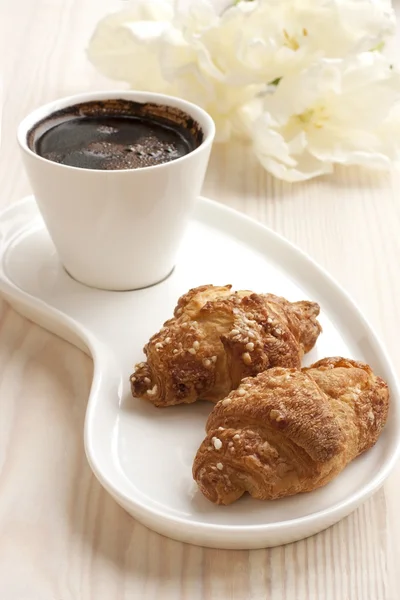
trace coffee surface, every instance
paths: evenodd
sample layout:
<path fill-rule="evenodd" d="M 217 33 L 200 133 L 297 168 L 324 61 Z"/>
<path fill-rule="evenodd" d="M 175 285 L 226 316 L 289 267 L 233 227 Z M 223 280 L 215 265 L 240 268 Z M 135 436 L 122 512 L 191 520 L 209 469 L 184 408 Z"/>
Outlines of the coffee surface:
<path fill-rule="evenodd" d="M 48 160 L 70 166 L 89 169 L 106 170 L 133 169 L 152 166 L 172 161 L 189 153 L 201 144 L 203 134 L 198 125 L 187 115 L 181 111 L 165 106 L 138 103 L 121 100 L 109 100 L 111 101 L 94 102 L 73 106 L 53 114 L 39 122 L 28 134 L 28 145 L 37 154 Z"/>
<path fill-rule="evenodd" d="M 187 154 L 194 149 L 188 138 L 175 129 L 151 120 L 134 117 L 81 117 L 69 119 L 51 128 L 39 137 L 35 145 L 36 152 L 41 156 L 52 161 L 75 167 L 106 170 L 113 169 L 130 169 L 151 166 L 171 161 Z"/>

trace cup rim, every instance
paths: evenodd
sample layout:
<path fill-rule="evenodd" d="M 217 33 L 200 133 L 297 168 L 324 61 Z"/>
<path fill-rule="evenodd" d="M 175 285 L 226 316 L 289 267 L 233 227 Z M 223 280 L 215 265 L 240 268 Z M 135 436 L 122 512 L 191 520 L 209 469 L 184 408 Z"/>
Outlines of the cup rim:
<path fill-rule="evenodd" d="M 179 97 L 153 92 L 129 90 L 112 90 L 108 91 L 87 92 L 61 97 L 36 108 L 25 116 L 19 124 L 17 130 L 17 140 L 22 150 L 36 159 L 57 168 L 83 172 L 95 173 L 101 176 L 125 173 L 140 172 L 164 169 L 181 162 L 187 160 L 212 144 L 215 136 L 215 124 L 210 114 L 198 105 Z M 187 154 L 171 161 L 150 166 L 126 169 L 109 169 L 105 170 L 77 167 L 51 161 L 41 156 L 30 149 L 27 142 L 28 132 L 41 120 L 59 110 L 81 103 L 108 99 L 113 100 L 117 99 L 139 101 L 165 105 L 180 109 L 198 122 L 204 132 L 204 138 L 199 146 Z"/>

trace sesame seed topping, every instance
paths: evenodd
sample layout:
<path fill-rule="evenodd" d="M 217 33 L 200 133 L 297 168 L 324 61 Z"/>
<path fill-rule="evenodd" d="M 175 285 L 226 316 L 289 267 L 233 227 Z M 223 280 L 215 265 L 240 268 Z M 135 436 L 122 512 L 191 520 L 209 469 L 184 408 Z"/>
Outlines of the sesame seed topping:
<path fill-rule="evenodd" d="M 240 388 L 237 390 L 237 394 L 240 396 L 242 396 L 246 395 L 246 390 L 242 388 Z"/>
<path fill-rule="evenodd" d="M 204 359 L 203 361 L 203 365 L 207 368 L 211 366 L 211 360 L 207 359 Z"/>
<path fill-rule="evenodd" d="M 197 350 L 199 349 L 200 345 L 198 341 L 194 341 L 193 346 L 194 349 Z"/>
<path fill-rule="evenodd" d="M 233 336 L 241 334 L 239 333 L 241 332 L 237 329 L 233 329 L 232 328 L 231 333 Z"/>
<path fill-rule="evenodd" d="M 231 440 L 228 444 L 228 447 L 232 447 L 233 446 L 233 442 Z"/>
<path fill-rule="evenodd" d="M 271 409 L 269 417 L 270 415 L 271 420 L 275 420 L 277 422 L 283 421 L 284 420 L 284 416 L 277 410 L 275 409 Z"/>
<path fill-rule="evenodd" d="M 212 362 L 215 363 L 216 363 L 217 359 L 217 356 L 212 356 L 211 359 Z"/>
<path fill-rule="evenodd" d="M 171 342 L 171 338 L 169 337 L 168 336 L 165 340 L 165 343 L 169 344 Z"/>
<path fill-rule="evenodd" d="M 213 447 L 212 449 L 212 446 L 208 446 L 207 449 L 208 451 L 212 451 Z"/>
<path fill-rule="evenodd" d="M 242 356 L 243 361 L 246 365 L 250 365 L 252 361 L 251 358 L 250 354 L 247 352 L 245 353 L 243 353 Z"/>
<path fill-rule="evenodd" d="M 155 385 L 154 386 L 152 389 L 148 390 L 147 389 L 147 394 L 150 395 L 155 395 L 157 393 L 158 387 L 159 386 Z"/>
<path fill-rule="evenodd" d="M 247 333 L 250 338 L 254 339 L 256 336 L 255 332 L 254 332 L 250 330 Z"/>
<path fill-rule="evenodd" d="M 232 400 L 229 398 L 227 398 L 222 401 L 222 406 L 226 406 L 230 404 Z"/>
<path fill-rule="evenodd" d="M 134 375 L 133 377 L 132 375 L 131 380 L 132 383 L 136 381 L 136 377 Z"/>
<path fill-rule="evenodd" d="M 155 344 L 155 348 L 157 349 L 161 349 L 163 347 L 162 343 L 159 342 Z"/>
<path fill-rule="evenodd" d="M 174 349 L 173 352 L 173 354 L 176 354 L 180 351 L 178 349 Z"/>
<path fill-rule="evenodd" d="M 182 314 L 182 308 L 178 308 L 176 312 L 177 312 L 178 315 Z"/>
<path fill-rule="evenodd" d="M 182 323 L 182 328 L 187 328 L 188 327 L 188 323 L 187 322 L 183 322 L 185 323 Z"/>
<path fill-rule="evenodd" d="M 145 383 L 149 385 L 151 382 L 150 378 L 146 377 L 145 376 L 144 381 Z"/>
<path fill-rule="evenodd" d="M 212 438 L 212 442 L 213 444 L 215 449 L 217 450 L 221 449 L 222 445 L 222 443 L 220 439 L 216 437 L 214 437 Z"/>
<path fill-rule="evenodd" d="M 246 349 L 250 351 L 253 351 L 254 349 L 254 343 L 252 342 L 250 342 L 246 344 Z"/>
<path fill-rule="evenodd" d="M 278 328 L 277 327 L 275 331 L 277 335 L 280 335 L 282 332 L 282 330 Z"/>
<path fill-rule="evenodd" d="M 198 322 L 197 324 L 197 321 L 192 321 L 192 325 L 195 326 L 197 326 Z"/>
<path fill-rule="evenodd" d="M 233 447 L 231 447 L 230 450 L 231 453 L 235 453 L 235 448 Z"/>
<path fill-rule="evenodd" d="M 273 319 L 269 317 L 267 319 L 267 323 L 271 324 L 273 321 Z"/>
<path fill-rule="evenodd" d="M 223 464 L 221 463 L 217 463 L 216 466 L 218 470 L 223 470 Z"/>
<path fill-rule="evenodd" d="M 239 434 L 235 434 L 233 437 L 234 440 L 238 440 L 240 439 L 240 435 Z"/>
<path fill-rule="evenodd" d="M 237 308 L 233 308 L 232 312 L 235 314 L 238 314 L 239 313 L 239 309 Z"/>
<path fill-rule="evenodd" d="M 197 354 L 196 353 L 195 347 L 194 349 L 193 347 L 189 349 L 188 352 L 193 355 Z"/>
<path fill-rule="evenodd" d="M 145 364 L 144 362 L 139 362 L 141 363 L 137 363 L 135 366 L 136 369 L 142 368 L 146 365 Z"/>

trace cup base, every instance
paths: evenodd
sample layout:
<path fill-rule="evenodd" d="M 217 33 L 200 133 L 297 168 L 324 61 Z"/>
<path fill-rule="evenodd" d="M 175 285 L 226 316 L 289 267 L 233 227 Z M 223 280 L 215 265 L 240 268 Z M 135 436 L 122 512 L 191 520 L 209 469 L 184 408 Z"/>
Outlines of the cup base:
<path fill-rule="evenodd" d="M 114 292 L 130 292 L 137 291 L 150 288 L 160 284 L 167 280 L 171 276 L 175 269 L 176 264 L 172 268 L 167 274 L 160 279 L 152 283 L 145 285 L 130 287 L 123 287 L 107 286 L 107 287 L 96 285 L 90 284 L 78 278 L 73 276 L 64 265 L 62 265 L 63 269 L 69 277 L 78 283 L 92 289 Z"/>

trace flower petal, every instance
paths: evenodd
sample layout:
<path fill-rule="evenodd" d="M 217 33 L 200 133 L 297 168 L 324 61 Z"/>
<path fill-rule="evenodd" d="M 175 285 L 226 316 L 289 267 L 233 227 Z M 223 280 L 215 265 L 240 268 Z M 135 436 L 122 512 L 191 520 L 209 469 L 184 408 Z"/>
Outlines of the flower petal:
<path fill-rule="evenodd" d="M 266 95 L 263 101 L 264 115 L 253 122 L 247 122 L 254 144 L 254 149 L 264 167 L 276 175 L 290 181 L 305 179 L 331 170 L 332 163 L 351 165 L 356 164 L 381 169 L 388 169 L 400 156 L 400 74 L 390 68 L 386 57 L 370 52 L 343 60 L 323 59 L 309 69 L 286 77 L 277 87 L 272 95 Z"/>
<path fill-rule="evenodd" d="M 92 36 L 87 52 L 89 59 L 99 71 L 110 78 L 126 82 L 137 89 L 145 89 L 161 91 L 166 91 L 169 87 L 162 76 L 159 65 L 158 54 L 159 43 L 165 33 L 171 26 L 173 12 L 171 3 L 164 0 L 158 0 L 154 2 L 146 2 L 142 0 L 133 7 L 107 16 L 99 22 Z"/>

